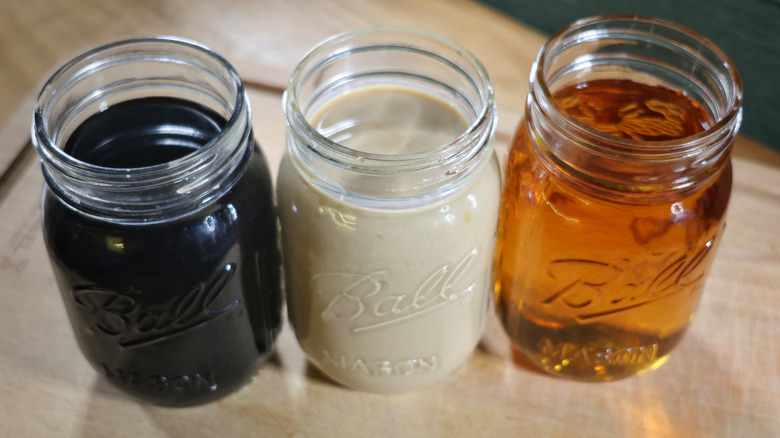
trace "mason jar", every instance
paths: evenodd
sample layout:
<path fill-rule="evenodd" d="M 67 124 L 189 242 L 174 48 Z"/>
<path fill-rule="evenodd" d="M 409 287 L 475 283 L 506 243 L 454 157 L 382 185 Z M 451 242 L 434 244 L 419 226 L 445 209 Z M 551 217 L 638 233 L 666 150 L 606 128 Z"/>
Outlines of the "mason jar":
<path fill-rule="evenodd" d="M 271 176 L 263 155 L 253 139 L 249 103 L 238 74 L 224 58 L 197 43 L 171 38 L 150 38 L 115 42 L 80 55 L 59 69 L 42 88 L 35 107 L 31 138 L 40 155 L 45 183 L 42 202 L 43 232 L 52 266 L 77 342 L 87 360 L 109 383 L 137 399 L 154 404 L 176 406 L 203 403 L 224 396 L 249 382 L 272 350 L 281 322 L 280 262 Z"/>
<path fill-rule="evenodd" d="M 533 362 L 553 375 L 592 381 L 614 380 L 662 365 L 689 327 L 721 236 L 732 184 L 731 149 L 740 124 L 742 89 L 736 70 L 723 52 L 706 39 L 682 27 L 659 19 L 629 16 L 604 16 L 581 20 L 558 32 L 543 46 L 532 69 L 525 116 L 518 127 L 508 157 L 496 247 L 494 283 L 498 313 L 515 345 Z"/>
<path fill-rule="evenodd" d="M 499 168 L 492 146 L 496 112 L 491 81 L 483 66 L 468 50 L 438 36 L 412 29 L 368 29 L 337 36 L 314 48 L 294 70 L 283 101 L 287 125 L 287 148 L 280 166 L 277 185 L 289 317 L 298 340 L 311 362 L 333 379 L 352 388 L 378 392 L 399 392 L 421 387 L 442 378 L 464 362 L 480 339 L 489 299 L 489 280 L 500 190 Z"/>

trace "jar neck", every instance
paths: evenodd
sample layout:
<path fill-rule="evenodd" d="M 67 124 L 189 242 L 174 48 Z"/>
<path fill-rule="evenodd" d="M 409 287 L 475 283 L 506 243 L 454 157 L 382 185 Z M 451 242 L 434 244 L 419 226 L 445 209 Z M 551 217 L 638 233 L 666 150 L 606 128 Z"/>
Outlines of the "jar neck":
<path fill-rule="evenodd" d="M 579 21 L 557 33 L 542 47 L 531 73 L 525 123 L 533 145 L 541 159 L 552 171 L 571 181 L 585 182 L 609 191 L 646 193 L 681 189 L 697 185 L 719 171 L 728 160 L 732 144 L 740 125 L 742 90 L 738 74 L 725 54 L 705 38 L 686 29 L 668 22 L 651 18 L 618 15 L 597 17 Z M 669 141 L 642 141 L 617 137 L 599 131 L 571 117 L 554 99 L 555 92 L 565 87 L 599 79 L 626 80 L 651 86 L 660 86 L 680 93 L 702 108 L 712 122 L 703 132 Z"/>
<path fill-rule="evenodd" d="M 316 47 L 304 58 L 294 71 L 283 99 L 287 126 L 287 152 L 303 176 L 323 190 L 365 206 L 383 208 L 403 208 L 431 202 L 431 196 L 449 196 L 475 177 L 492 156 L 496 114 L 492 83 L 486 71 L 476 58 L 465 49 L 452 42 L 431 34 L 405 29 L 381 28 L 360 31 L 337 36 Z M 312 127 L 311 118 L 325 104 L 336 97 L 362 88 L 389 85 L 429 95 L 451 106 L 466 119 L 469 128 L 447 144 L 437 145 L 424 152 L 400 155 L 362 152 L 333 141 Z"/>
<path fill-rule="evenodd" d="M 249 104 L 238 74 L 228 62 L 211 50 L 192 42 L 169 38 L 148 38 L 123 41 L 97 48 L 74 59 L 57 71 L 44 86 L 38 98 L 34 113 L 32 129 L 33 143 L 41 157 L 43 172 L 49 187 L 69 206 L 83 213 L 111 221 L 149 223 L 179 217 L 204 207 L 230 189 L 240 175 L 251 153 L 251 120 Z M 70 155 L 62 150 L 68 139 L 85 120 L 118 103 L 150 97 L 160 97 L 178 99 L 201 105 L 227 121 L 215 137 L 193 152 L 174 160 L 146 167 L 124 168 L 93 165 Z"/>

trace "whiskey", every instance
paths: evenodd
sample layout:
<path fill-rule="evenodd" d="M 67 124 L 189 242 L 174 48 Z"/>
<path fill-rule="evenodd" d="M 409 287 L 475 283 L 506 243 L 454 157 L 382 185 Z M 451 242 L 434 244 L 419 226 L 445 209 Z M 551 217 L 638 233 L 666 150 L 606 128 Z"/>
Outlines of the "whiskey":
<path fill-rule="evenodd" d="M 640 141 L 657 141 L 676 140 L 697 134 L 711 127 L 710 118 L 701 105 L 687 97 L 683 93 L 660 86 L 648 85 L 624 79 L 601 79 L 570 85 L 556 92 L 553 97 L 566 113 L 580 122 L 603 133 L 618 137 Z"/>
<path fill-rule="evenodd" d="M 692 318 L 722 230 L 731 186 L 730 161 L 682 189 L 646 184 L 638 189 L 623 190 L 622 186 L 605 184 L 609 179 L 590 179 L 556 167 L 539 159 L 548 145 L 539 145 L 540 135 L 530 136 L 528 120 L 521 123 L 509 153 L 496 246 L 494 276 L 497 310 L 508 334 L 527 357 L 549 373 L 584 380 L 614 380 L 659 366 L 682 337 Z M 598 131 L 630 148 L 667 148 L 667 142 L 686 138 L 711 128 L 712 118 L 699 104 L 679 92 L 664 87 L 625 80 L 599 79 L 567 86 L 551 95 L 561 111 L 578 122 L 581 129 Z M 599 163 L 607 158 L 595 153 L 580 161 L 579 165 L 599 167 L 618 175 L 642 173 L 643 160 L 625 160 L 625 165 L 608 167 Z"/>

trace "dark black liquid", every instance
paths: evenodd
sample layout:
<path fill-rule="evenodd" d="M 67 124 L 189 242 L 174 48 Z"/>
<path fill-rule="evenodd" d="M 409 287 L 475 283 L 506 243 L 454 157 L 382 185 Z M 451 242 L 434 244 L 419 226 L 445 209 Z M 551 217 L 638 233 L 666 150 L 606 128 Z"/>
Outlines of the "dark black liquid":
<path fill-rule="evenodd" d="M 223 396 L 247 383 L 270 352 L 282 322 L 275 212 L 269 171 L 260 151 L 253 143 L 246 155 L 245 172 L 225 195 L 193 214 L 167 222 L 144 225 L 114 223 L 84 215 L 47 190 L 44 199 L 44 233 L 54 269 L 78 343 L 90 363 L 113 384 L 136 398 L 156 404 L 178 406 L 203 403 Z M 226 121 L 207 109 L 182 100 L 154 98 L 137 100 L 115 105 L 85 121 L 70 138 L 64 150 L 73 156 L 100 166 L 130 168 L 165 163 L 197 150 L 219 132 Z"/>
<path fill-rule="evenodd" d="M 225 121 L 219 115 L 204 107 L 187 101 L 168 98 L 146 98 L 146 99 L 124 102 L 113 106 L 88 120 L 77 128 L 68 140 L 64 149 L 71 156 L 95 165 L 114 168 L 136 168 L 165 163 L 182 157 L 200 148 L 216 136 L 223 128 Z"/>

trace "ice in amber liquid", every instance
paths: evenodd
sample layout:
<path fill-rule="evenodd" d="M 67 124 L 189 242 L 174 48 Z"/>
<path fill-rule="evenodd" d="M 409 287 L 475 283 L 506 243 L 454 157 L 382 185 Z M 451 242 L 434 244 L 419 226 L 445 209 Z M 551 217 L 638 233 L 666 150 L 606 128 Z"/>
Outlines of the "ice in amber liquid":
<path fill-rule="evenodd" d="M 509 155 L 497 237 L 494 275 L 497 310 L 507 332 L 526 357 L 549 373 L 580 380 L 605 381 L 626 377 L 663 364 L 671 350 L 679 343 L 693 316 L 722 228 L 731 187 L 731 166 L 729 161 L 715 173 L 685 189 L 654 189 L 649 187 L 624 193 L 614 187 L 600 187 L 593 181 L 561 177 L 561 171 L 539 161 L 523 120 L 515 136 Z M 712 124 L 707 113 L 690 99 L 670 89 L 624 80 L 596 80 L 562 88 L 552 96 L 571 117 L 597 130 L 616 137 L 649 142 L 679 139 L 705 130 Z"/>

